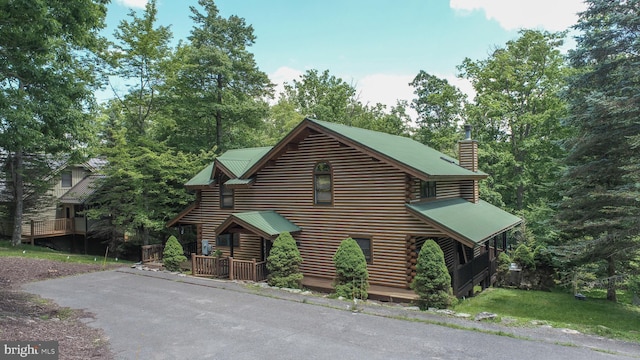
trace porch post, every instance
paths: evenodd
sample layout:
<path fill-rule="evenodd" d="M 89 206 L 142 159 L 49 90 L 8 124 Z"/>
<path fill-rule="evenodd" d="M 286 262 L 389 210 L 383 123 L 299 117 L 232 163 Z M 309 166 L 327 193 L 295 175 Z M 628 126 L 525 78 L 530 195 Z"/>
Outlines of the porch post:
<path fill-rule="evenodd" d="M 253 281 L 258 281 L 257 278 L 257 269 L 256 260 L 254 257 L 252 260 L 252 267 L 253 277 Z"/>
<path fill-rule="evenodd" d="M 233 257 L 230 256 L 229 259 L 229 280 L 234 280 L 234 273 L 233 268 L 234 270 L 233 263 Z"/>
<path fill-rule="evenodd" d="M 503 232 L 502 235 L 503 250 L 506 254 L 507 250 L 507 239 L 506 232 Z"/>

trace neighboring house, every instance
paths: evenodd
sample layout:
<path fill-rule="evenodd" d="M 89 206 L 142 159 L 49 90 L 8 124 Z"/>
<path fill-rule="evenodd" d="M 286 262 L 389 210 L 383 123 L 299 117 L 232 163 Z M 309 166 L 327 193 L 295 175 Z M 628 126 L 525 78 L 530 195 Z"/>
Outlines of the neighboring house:
<path fill-rule="evenodd" d="M 92 183 L 100 176 L 96 173 L 105 165 L 106 161 L 98 158 L 93 158 L 82 163 L 76 164 L 65 162 L 54 164 L 55 169 L 49 176 L 47 180 L 51 183 L 51 187 L 44 196 L 42 201 L 44 204 L 35 208 L 25 208 L 23 219 L 23 238 L 33 243 L 36 238 L 43 238 L 58 237 L 77 234 L 86 235 L 86 221 L 81 213 L 84 202 L 93 192 Z M 3 234 L 10 236 L 13 228 L 11 223 L 3 227 Z M 25 199 L 33 195 L 27 192 Z"/>
<path fill-rule="evenodd" d="M 350 236 L 357 241 L 366 257 L 373 294 L 381 289 L 416 295 L 407 290 L 415 274 L 415 266 L 420 248 L 426 239 L 434 239 L 443 250 L 456 296 L 467 296 L 477 284 L 489 286 L 499 245 L 505 248 L 507 231 L 520 224 L 523 220 L 479 199 L 478 182 L 488 176 L 477 168 L 477 141 L 471 140 L 469 129 L 466 139 L 459 143 L 460 161 L 408 138 L 306 118 L 274 147 L 229 150 L 185 184 L 197 192 L 197 200 L 166 225 L 171 226 L 197 226 L 199 253 L 219 250 L 235 259 L 266 259 L 274 239 L 284 231 L 291 232 L 303 258 L 301 268 L 306 286 L 329 288 L 334 275 L 333 256 L 342 240 Z"/>

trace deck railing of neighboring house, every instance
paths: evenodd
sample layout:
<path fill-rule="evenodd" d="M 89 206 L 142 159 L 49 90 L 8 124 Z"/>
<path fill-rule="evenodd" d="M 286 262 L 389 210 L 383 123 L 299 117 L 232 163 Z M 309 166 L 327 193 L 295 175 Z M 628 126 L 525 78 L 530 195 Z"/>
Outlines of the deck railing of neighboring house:
<path fill-rule="evenodd" d="M 155 262 L 162 260 L 163 250 L 164 250 L 164 246 L 160 244 L 155 244 L 153 245 L 145 245 L 141 246 L 141 255 L 142 263 Z"/>
<path fill-rule="evenodd" d="M 260 281 L 265 280 L 267 276 L 266 261 L 262 261 L 258 262 L 254 259 L 250 261 L 233 259 L 232 257 L 225 258 L 219 257 L 205 256 L 192 254 L 192 275 L 197 276 L 209 276 L 223 278 L 228 278 L 231 280 L 239 280 Z"/>
<path fill-rule="evenodd" d="M 61 218 L 60 219 L 48 220 L 33 220 L 23 223 L 22 235 L 29 238 L 61 235 L 73 233 L 74 229 L 73 224 L 73 219 Z"/>

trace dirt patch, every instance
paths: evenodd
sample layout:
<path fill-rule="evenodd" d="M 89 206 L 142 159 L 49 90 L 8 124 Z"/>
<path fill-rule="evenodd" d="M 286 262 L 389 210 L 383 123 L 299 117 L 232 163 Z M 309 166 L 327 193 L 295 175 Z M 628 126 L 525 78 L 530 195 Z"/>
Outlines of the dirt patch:
<path fill-rule="evenodd" d="M 59 359 L 101 359 L 110 360 L 115 358 L 109 349 L 108 339 L 101 330 L 87 326 L 85 322 L 91 321 L 93 315 L 84 311 L 63 308 L 50 301 L 20 291 L 19 286 L 27 282 L 102 270 L 101 265 L 67 263 L 44 260 L 15 257 L 0 257 L 0 339 L 7 341 L 42 341 L 55 340 L 59 341 Z"/>

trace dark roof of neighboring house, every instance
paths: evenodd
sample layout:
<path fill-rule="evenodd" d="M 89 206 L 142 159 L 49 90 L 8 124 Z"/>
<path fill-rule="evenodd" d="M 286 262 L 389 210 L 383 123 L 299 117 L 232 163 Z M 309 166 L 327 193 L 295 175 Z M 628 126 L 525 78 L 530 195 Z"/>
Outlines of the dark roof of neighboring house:
<path fill-rule="evenodd" d="M 96 188 L 96 180 L 106 177 L 103 175 L 93 174 L 85 177 L 79 182 L 66 192 L 59 200 L 62 204 L 82 204 L 95 192 Z"/>
<path fill-rule="evenodd" d="M 522 223 L 522 219 L 486 202 L 481 200 L 477 203 L 473 203 L 461 198 L 454 198 L 406 205 L 410 212 L 420 219 L 437 226 L 444 232 L 453 238 L 471 247 L 477 246 L 492 237 Z"/>
<path fill-rule="evenodd" d="M 428 146 L 409 138 L 340 124 L 306 118 L 274 147 L 265 147 L 230 150 L 224 153 L 184 185 L 189 186 L 207 186 L 213 183 L 213 175 L 217 167 L 232 178 L 247 179 L 252 176 L 270 160 L 276 158 L 286 151 L 288 144 L 306 135 L 309 130 L 325 133 L 339 141 L 369 153 L 373 156 L 392 164 L 420 178 L 444 178 L 461 177 L 473 179 L 487 178 L 487 174 L 481 171 L 474 172 L 460 166 L 457 160 Z"/>

